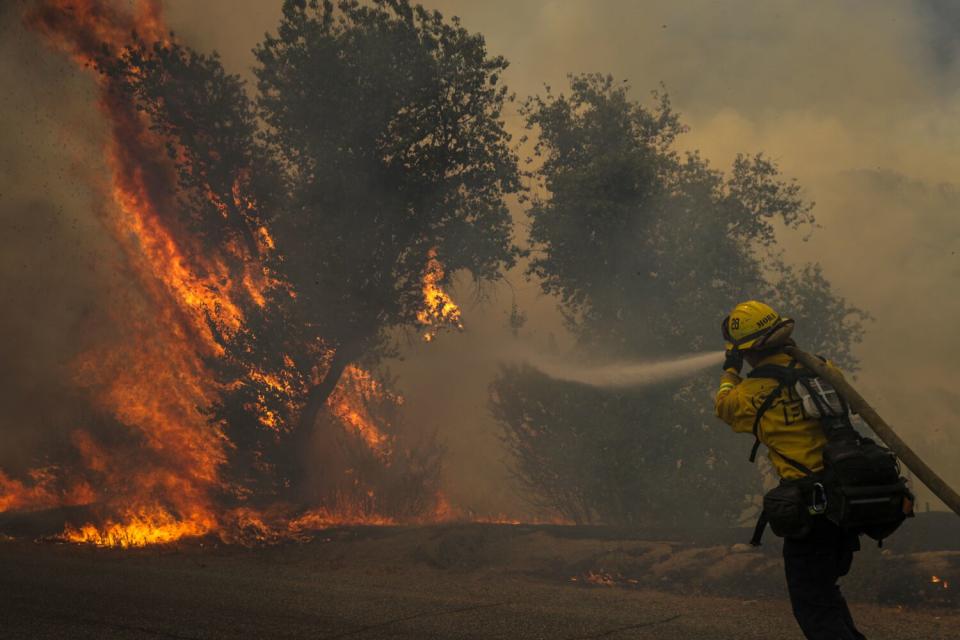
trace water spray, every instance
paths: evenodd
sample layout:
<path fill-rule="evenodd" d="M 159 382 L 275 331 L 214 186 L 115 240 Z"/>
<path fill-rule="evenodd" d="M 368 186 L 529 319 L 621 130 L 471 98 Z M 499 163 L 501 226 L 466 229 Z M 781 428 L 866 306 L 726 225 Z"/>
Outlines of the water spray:
<path fill-rule="evenodd" d="M 541 356 L 527 357 L 528 361 L 539 370 L 550 377 L 597 387 L 618 388 L 643 386 L 654 383 L 687 377 L 705 369 L 719 365 L 724 359 L 724 351 L 717 351 L 708 353 L 692 354 L 668 360 L 650 361 L 618 361 L 592 366 Z"/>

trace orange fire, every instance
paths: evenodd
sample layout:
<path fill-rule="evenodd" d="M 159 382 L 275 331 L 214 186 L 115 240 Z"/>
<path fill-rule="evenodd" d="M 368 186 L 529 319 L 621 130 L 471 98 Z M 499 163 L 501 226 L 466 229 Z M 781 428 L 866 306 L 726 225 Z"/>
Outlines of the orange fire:
<path fill-rule="evenodd" d="M 445 276 L 445 270 L 437 255 L 436 249 L 431 249 L 428 253 L 428 258 L 422 282 L 423 302 L 423 308 L 418 312 L 417 317 L 419 323 L 425 326 L 423 337 L 424 341 L 431 342 L 441 326 L 453 326 L 459 330 L 463 330 L 461 311 L 449 295 L 439 286 Z"/>
<path fill-rule="evenodd" d="M 939 584 L 944 589 L 949 589 L 950 584 L 948 580 L 943 579 L 935 575 L 933 575 L 930 580 L 931 584 Z"/>
<path fill-rule="evenodd" d="M 320 530 L 336 526 L 353 526 L 357 525 L 376 526 L 386 526 L 398 524 L 393 519 L 366 512 L 362 510 L 340 509 L 333 511 L 322 509 L 310 511 L 292 520 L 289 525 L 290 531 L 301 534 L 307 532 Z"/>
<path fill-rule="evenodd" d="M 242 508 L 226 512 L 216 507 L 214 495 L 229 489 L 219 475 L 230 444 L 221 430 L 211 425 L 204 411 L 221 393 L 206 362 L 224 354 L 211 329 L 211 318 L 226 335 L 243 327 L 245 305 L 265 306 L 270 287 L 281 287 L 295 297 L 293 288 L 274 279 L 263 265 L 263 257 L 276 248 L 270 230 L 261 224 L 251 230 L 254 248 L 227 241 L 218 251 L 200 246 L 185 225 L 176 170 L 168 156 L 168 144 L 106 74 L 95 74 L 100 89 L 99 106 L 109 125 L 106 155 L 112 178 L 102 191 L 112 205 L 105 212 L 105 223 L 124 252 L 135 295 L 118 296 L 112 311 L 126 331 L 121 341 L 95 347 L 76 362 L 77 381 L 91 392 L 97 406 L 139 437 L 143 451 L 112 451 L 99 445 L 90 434 L 78 429 L 73 442 L 95 484 L 79 479 L 64 487 L 55 468 L 35 469 L 28 484 L 0 473 L 0 511 L 89 504 L 104 515 L 95 522 L 66 527 L 64 539 L 104 546 L 140 546 L 215 533 L 225 538 L 267 539 L 335 523 L 385 524 L 393 521 L 349 501 L 289 517 Z M 158 0 L 142 0 L 132 9 L 112 0 L 44 0 L 28 10 L 25 21 L 57 49 L 68 53 L 80 66 L 91 68 L 105 48 L 115 55 L 134 44 L 134 33 L 147 45 L 170 42 Z M 327 403 L 332 413 L 385 464 L 389 464 L 393 442 L 370 412 L 371 402 L 403 403 L 401 397 L 390 394 L 370 373 L 354 366 L 347 369 Z M 257 202 L 248 194 L 249 171 L 240 170 L 227 194 L 208 187 L 203 195 L 224 219 L 233 211 L 256 212 Z M 444 273 L 432 253 L 423 290 L 431 310 L 424 322 L 459 322 L 459 311 L 437 286 Z M 293 374 L 293 362 L 287 357 L 285 369 L 277 372 L 248 371 L 248 379 L 293 402 L 301 388 Z M 279 431 L 280 420 L 261 397 L 256 408 L 260 424 Z M 174 157 L 186 155 L 175 147 Z"/>
<path fill-rule="evenodd" d="M 96 405 L 140 437 L 144 450 L 134 465 L 121 454 L 101 450 L 89 436 L 73 439 L 89 471 L 97 476 L 100 491 L 72 489 L 111 513 L 99 524 L 67 528 L 66 539 L 104 545 L 135 546 L 206 534 L 222 525 L 211 495 L 224 488 L 219 475 L 227 444 L 222 432 L 210 423 L 204 411 L 220 393 L 204 360 L 223 353 L 211 329 L 211 317 L 223 332 L 235 331 L 243 324 L 243 304 L 265 305 L 265 289 L 276 284 L 262 265 L 261 257 L 273 249 L 273 239 L 265 226 L 254 230 L 256 256 L 236 242 L 228 242 L 219 252 L 200 247 L 187 229 L 178 192 L 178 176 L 167 154 L 169 142 L 152 129 L 148 118 L 111 84 L 117 81 L 98 73 L 99 105 L 109 125 L 106 158 L 113 178 L 102 189 L 114 205 L 105 212 L 105 222 L 124 252 L 136 296 L 117 297 L 113 313 L 125 329 L 123 340 L 94 348 L 76 362 L 77 382 L 90 390 Z M 147 44 L 169 42 L 158 1 L 143 0 L 132 10 L 108 0 L 45 0 L 27 11 L 26 22 L 83 67 L 92 67 L 105 48 L 116 54 L 133 44 L 133 32 Z M 49 496 L 48 483 L 37 480 L 34 487 L 15 486 L 0 476 L 0 509 L 32 507 L 76 502 L 77 496 Z M 240 171 L 229 194 L 206 193 L 209 202 L 225 216 L 230 206 L 247 212 L 257 205 L 245 192 L 250 176 Z M 230 264 L 242 264 L 239 274 Z"/>
<path fill-rule="evenodd" d="M 109 519 L 100 525 L 86 524 L 77 528 L 68 525 L 64 533 L 64 538 L 70 542 L 85 543 L 109 547 L 138 547 L 153 544 L 172 542 L 184 537 L 198 537 L 208 533 L 217 527 L 217 522 L 208 514 L 201 512 L 185 517 L 176 517 L 162 508 L 152 507 L 140 511 L 132 510 L 123 514 L 120 522 Z"/>
<path fill-rule="evenodd" d="M 71 441 L 83 462 L 68 473 L 53 465 L 34 470 L 24 482 L 0 472 L 0 512 L 65 506 L 89 506 L 89 521 L 67 524 L 63 539 L 102 546 L 135 547 L 212 534 L 226 541 L 267 541 L 287 537 L 302 537 L 309 530 L 344 524 L 395 524 L 394 519 L 378 515 L 374 492 L 360 486 L 360 498 L 293 513 L 283 504 L 269 510 L 218 506 L 218 496 L 242 494 L 220 476 L 232 445 L 221 427 L 212 424 L 206 411 L 223 393 L 209 365 L 226 354 L 217 334 L 229 336 L 244 328 L 245 312 L 266 305 L 275 289 L 296 298 L 294 286 L 277 280 L 264 265 L 276 246 L 268 227 L 251 222 L 250 242 L 225 241 L 219 248 L 202 247 L 186 220 L 176 165 L 170 160 L 186 153 L 158 132 L 109 76 L 98 73 L 99 106 L 110 128 L 104 155 L 112 175 L 100 188 L 104 196 L 103 221 L 122 251 L 129 290 L 118 292 L 108 311 L 123 331 L 115 342 L 97 344 L 75 361 L 76 382 L 90 393 L 94 406 L 129 432 L 131 442 L 119 448 L 99 443 L 91 430 L 75 429 Z M 29 7 L 25 22 L 82 67 L 92 68 L 105 50 L 117 55 L 134 45 L 134 34 L 147 45 L 170 43 L 158 0 L 141 0 L 132 7 L 117 0 L 43 0 Z M 379 405 L 401 406 L 404 398 L 392 393 L 368 371 L 350 365 L 326 403 L 331 414 L 389 469 L 396 450 L 389 423 L 372 409 Z M 428 254 L 422 282 L 423 306 L 417 317 L 429 342 L 444 325 L 463 329 L 460 309 L 441 287 L 446 272 L 434 248 Z M 244 221 L 255 220 L 257 203 L 249 193 L 250 171 L 239 169 L 227 194 L 200 188 L 213 210 L 226 218 L 239 212 Z M 303 393 L 303 384 L 289 355 L 281 371 L 246 370 L 245 381 L 289 402 L 290 412 Z M 261 395 L 253 407 L 261 425 L 280 433 L 283 421 Z M 458 513 L 441 494 L 429 519 L 456 519 Z"/>
<path fill-rule="evenodd" d="M 332 411 L 346 426 L 354 431 L 366 444 L 368 448 L 384 461 L 388 461 L 391 452 L 392 440 L 377 425 L 368 408 L 371 401 L 381 401 L 385 399 L 402 405 L 402 396 L 393 395 L 386 391 L 381 384 L 374 379 L 370 373 L 352 365 L 346 368 L 337 387 L 326 402 Z"/>
<path fill-rule="evenodd" d="M 87 504 L 95 493 L 87 483 L 78 483 L 61 492 L 56 489 L 57 467 L 45 467 L 31 470 L 29 474 L 32 484 L 27 484 L 21 481 L 10 478 L 0 469 L 0 511 L 44 508 L 63 505 L 68 506 Z"/>

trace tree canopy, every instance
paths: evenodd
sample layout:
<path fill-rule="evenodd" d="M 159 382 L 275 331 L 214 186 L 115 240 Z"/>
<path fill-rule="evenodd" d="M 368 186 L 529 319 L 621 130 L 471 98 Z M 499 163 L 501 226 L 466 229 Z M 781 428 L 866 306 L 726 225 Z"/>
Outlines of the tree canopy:
<path fill-rule="evenodd" d="M 388 328 L 414 325 L 423 307 L 423 280 L 431 255 L 442 263 L 444 276 L 464 268 L 480 279 L 497 279 L 517 256 L 504 195 L 519 190 L 518 166 L 500 115 L 509 95 L 499 78 L 507 63 L 503 58 L 488 56 L 483 38 L 436 13 L 400 0 L 322 2 L 287 0 L 276 36 L 269 36 L 256 48 L 259 113 L 267 127 L 262 141 L 282 168 L 286 199 L 273 226 L 284 255 L 283 272 L 298 285 L 298 305 L 312 330 L 335 355 L 325 378 L 334 383 L 345 364 L 376 351 Z M 304 414 L 306 427 L 329 393 L 330 383 L 313 385 Z"/>
<path fill-rule="evenodd" d="M 843 367 L 855 367 L 849 347 L 861 338 L 863 314 L 834 293 L 817 265 L 789 268 L 777 247 L 777 230 L 813 225 L 812 205 L 802 198 L 800 186 L 781 177 L 775 164 L 763 155 L 737 157 L 728 173 L 713 168 L 697 152 L 679 153 L 676 140 L 686 131 L 665 94 L 655 93 L 652 108 L 630 99 L 628 86 L 603 75 L 572 76 L 569 94 L 534 96 L 523 106 L 528 125 L 537 135 L 534 176 L 540 183 L 529 210 L 532 255 L 528 272 L 548 294 L 555 295 L 583 356 L 655 359 L 720 348 L 719 321 L 739 300 L 764 298 L 798 320 L 798 337 L 806 347 L 832 355 Z M 600 391 L 545 379 L 536 370 L 508 366 L 492 385 L 492 409 L 502 424 L 522 482 L 573 519 L 623 521 L 731 518 L 750 489 L 748 474 L 729 467 L 737 452 L 735 439 L 716 423 L 710 408 L 713 375 L 624 392 Z"/>

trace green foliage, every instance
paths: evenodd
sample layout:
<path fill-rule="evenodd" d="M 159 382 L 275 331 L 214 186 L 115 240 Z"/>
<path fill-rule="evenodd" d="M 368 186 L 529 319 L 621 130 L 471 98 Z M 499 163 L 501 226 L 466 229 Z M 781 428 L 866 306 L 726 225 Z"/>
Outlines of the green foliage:
<path fill-rule="evenodd" d="M 541 130 L 537 152 L 543 161 L 537 173 L 550 196 L 534 198 L 529 214 L 535 255 L 528 270 L 540 279 L 544 292 L 559 296 L 571 329 L 585 342 L 649 357 L 702 349 L 715 342 L 716 328 L 732 300 L 767 292 L 760 249 L 773 247 L 775 219 L 790 227 L 813 223 L 810 206 L 801 200 L 798 185 L 780 181 L 775 166 L 764 156 L 738 157 L 729 176 L 713 169 L 694 152 L 682 156 L 672 148 L 684 130 L 665 95 L 657 95 L 653 110 L 628 100 L 626 85 L 615 86 L 611 77 L 591 75 L 571 79 L 571 94 L 530 99 L 524 107 L 530 126 Z"/>
<path fill-rule="evenodd" d="M 740 482 L 716 482 L 731 471 L 720 448 L 730 436 L 708 427 L 694 416 L 675 414 L 679 406 L 696 412 L 695 403 L 702 398 L 702 380 L 679 385 L 661 384 L 641 390 L 613 392 L 555 380 L 528 366 L 505 366 L 491 385 L 491 411 L 504 428 L 502 441 L 514 461 L 513 472 L 534 507 L 552 510 L 577 523 L 699 525 L 707 521 L 726 521 L 738 514 L 746 487 Z M 679 447 L 686 440 L 696 444 Z M 703 495 L 704 487 L 710 488 L 708 497 Z"/>
<path fill-rule="evenodd" d="M 835 295 L 817 267 L 787 268 L 776 246 L 777 228 L 795 229 L 813 224 L 812 206 L 802 199 L 799 185 L 781 178 L 776 165 L 764 156 L 738 156 L 727 174 L 714 169 L 695 152 L 679 154 L 676 143 L 685 130 L 665 94 L 655 93 L 652 109 L 630 100 L 627 87 L 604 75 L 572 76 L 569 93 L 532 98 L 523 106 L 529 127 L 540 132 L 535 154 L 540 164 L 533 173 L 542 187 L 530 206 L 532 254 L 528 275 L 538 278 L 545 293 L 555 295 L 583 354 L 652 359 L 720 348 L 719 323 L 737 301 L 754 298 L 770 300 L 786 314 L 798 317 L 803 345 L 836 356 L 841 365 L 853 366 L 850 346 L 860 339 L 864 315 Z M 701 522 L 705 519 L 726 520 L 739 511 L 743 496 L 752 492 L 749 466 L 729 467 L 729 460 L 739 462 L 742 446 L 712 415 L 713 375 L 701 375 L 685 382 L 614 393 L 548 381 L 532 370 L 507 369 L 493 384 L 492 406 L 514 454 L 517 474 L 531 491 L 571 517 L 620 522 Z"/>
<path fill-rule="evenodd" d="M 365 344 L 390 326 L 413 324 L 422 305 L 421 281 L 429 251 L 435 250 L 447 274 L 466 268 L 478 279 L 495 279 L 514 262 L 517 250 L 511 243 L 511 220 L 502 198 L 520 187 L 516 161 L 500 117 L 508 92 L 498 79 L 507 64 L 501 57 L 488 57 L 483 38 L 418 6 L 381 0 L 370 4 L 286 1 L 277 36 L 269 36 L 256 50 L 260 113 L 267 126 L 264 142 L 283 166 L 290 199 L 275 224 L 278 242 L 286 251 L 285 270 L 300 287 L 301 302 L 318 333 L 332 346 Z"/>

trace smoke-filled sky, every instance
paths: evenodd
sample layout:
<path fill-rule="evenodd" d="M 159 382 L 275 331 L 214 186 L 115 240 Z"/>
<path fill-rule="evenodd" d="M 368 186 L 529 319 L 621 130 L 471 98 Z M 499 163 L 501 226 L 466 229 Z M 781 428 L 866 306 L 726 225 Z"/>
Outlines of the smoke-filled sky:
<path fill-rule="evenodd" d="M 875 317 L 857 351 L 863 366 L 858 386 L 947 480 L 960 484 L 960 424 L 960 333 L 955 329 L 960 312 L 960 195 L 955 184 L 960 176 L 960 6 L 948 0 L 817 2 L 706 1 L 447 0 L 425 3 L 486 36 L 490 51 L 511 61 L 505 80 L 521 99 L 548 84 L 561 90 L 568 72 L 608 72 L 629 81 L 638 99 L 663 82 L 691 131 L 684 142 L 724 169 L 737 152 L 766 152 L 805 188 L 820 224 L 808 241 L 789 233 L 782 238 L 790 261 L 819 261 L 838 292 Z M 96 269 L 108 247 L 99 240 L 88 177 L 100 169 L 98 127 L 89 80 L 24 32 L 9 9 L 0 9 L 0 77 L 3 83 L 0 149 L 0 209 L 5 233 L 0 241 L 0 292 L 5 310 L 2 343 L 8 365 L 0 398 L 19 409 L 4 416 L 3 434 L 30 434 L 30 416 L 21 398 L 42 388 L 46 366 L 62 362 L 72 347 L 65 339 L 90 310 L 84 305 L 108 279 Z M 538 344 L 565 339 L 552 303 L 517 272 L 484 303 L 470 303 L 470 287 L 460 287 L 467 329 L 463 335 L 444 335 L 431 345 L 412 344 L 394 369 L 407 396 L 408 422 L 439 430 L 448 448 L 446 480 L 453 500 L 485 512 L 517 509 L 486 405 L 486 386 L 497 368 L 492 354 L 509 352 L 513 338 L 506 317 L 514 298 L 530 318 L 521 337 Z M 199 49 L 217 49 L 228 69 L 250 78 L 251 48 L 278 20 L 280 0 L 164 0 L 168 21 L 183 40 Z M 519 134 L 516 111 L 507 115 Z M 689 311 L 717 315 L 715 308 Z"/>

